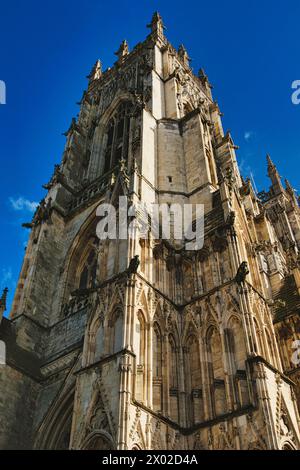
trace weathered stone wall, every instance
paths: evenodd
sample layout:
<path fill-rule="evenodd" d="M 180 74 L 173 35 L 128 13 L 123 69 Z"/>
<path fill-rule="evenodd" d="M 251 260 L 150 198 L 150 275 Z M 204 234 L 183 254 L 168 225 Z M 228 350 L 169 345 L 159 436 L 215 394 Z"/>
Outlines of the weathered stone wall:
<path fill-rule="evenodd" d="M 0 449 L 32 449 L 34 438 L 33 431 L 33 423 L 36 406 L 36 402 L 38 391 L 40 386 L 37 382 L 13 367 L 0 365 L 0 434 Z"/>

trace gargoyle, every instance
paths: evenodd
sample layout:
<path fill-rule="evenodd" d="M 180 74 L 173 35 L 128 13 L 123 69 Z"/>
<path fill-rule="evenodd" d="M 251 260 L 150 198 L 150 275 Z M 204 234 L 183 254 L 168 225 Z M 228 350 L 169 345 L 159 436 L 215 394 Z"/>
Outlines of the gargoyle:
<path fill-rule="evenodd" d="M 235 280 L 239 285 L 243 283 L 245 281 L 246 277 L 249 273 L 248 265 L 246 261 L 243 261 L 239 267 L 236 274 L 235 279 Z"/>

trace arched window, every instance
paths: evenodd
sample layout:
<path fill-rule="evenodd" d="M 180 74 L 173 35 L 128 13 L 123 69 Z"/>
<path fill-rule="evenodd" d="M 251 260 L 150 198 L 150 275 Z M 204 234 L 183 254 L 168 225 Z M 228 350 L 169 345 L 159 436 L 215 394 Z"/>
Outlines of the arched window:
<path fill-rule="evenodd" d="M 169 339 L 168 343 L 169 347 L 168 366 L 169 378 L 169 413 L 172 420 L 177 421 L 178 419 L 178 370 L 177 357 L 176 344 L 173 336 L 169 334 Z"/>
<path fill-rule="evenodd" d="M 146 341 L 146 332 L 144 315 L 140 309 L 137 314 L 136 330 L 134 337 L 134 351 L 136 355 L 136 386 L 135 393 L 136 399 L 140 401 L 144 401 L 144 380 L 146 371 L 145 370 Z"/>
<path fill-rule="evenodd" d="M 108 350 L 109 354 L 113 354 L 123 349 L 123 317 L 121 309 L 116 309 L 113 313 L 108 323 L 109 332 L 108 337 Z"/>
<path fill-rule="evenodd" d="M 226 400 L 225 383 L 225 377 L 223 363 L 222 347 L 221 338 L 219 333 L 216 328 L 213 326 L 209 328 L 207 335 L 208 359 L 208 363 L 210 379 L 211 394 L 212 400 L 212 407 L 213 413 L 216 417 L 225 413 L 227 408 Z"/>
<path fill-rule="evenodd" d="M 132 108 L 132 104 L 129 102 L 125 102 L 120 104 L 115 113 L 108 123 L 106 133 L 106 146 L 104 156 L 104 173 L 108 172 L 112 168 L 121 160 L 128 160 L 128 154 L 129 133 L 130 125 L 130 115 Z"/>
<path fill-rule="evenodd" d="M 227 346 L 227 358 L 232 370 L 232 386 L 235 390 L 235 392 L 239 405 L 242 406 L 249 404 L 249 394 L 246 371 L 246 349 L 243 329 L 240 320 L 234 316 L 230 318 L 226 332 Z"/>
<path fill-rule="evenodd" d="M 227 334 L 230 356 L 231 361 L 233 368 L 235 372 L 239 370 L 245 370 L 246 351 L 245 342 L 242 326 L 240 321 L 235 317 L 231 317 L 228 323 L 228 328 L 226 332 Z"/>
<path fill-rule="evenodd" d="M 153 328 L 153 350 L 152 348 L 153 355 L 152 359 L 153 367 L 152 373 L 153 389 L 153 409 L 158 412 L 163 412 L 162 397 L 162 338 L 161 331 L 159 325 L 155 321 Z"/>
<path fill-rule="evenodd" d="M 79 281 L 79 289 L 85 289 L 89 288 L 94 287 L 96 282 L 97 266 L 97 255 L 96 248 L 92 247 L 85 258 L 84 262 L 82 263 L 80 272 Z"/>
<path fill-rule="evenodd" d="M 264 351 L 262 343 L 261 332 L 259 325 L 255 317 L 253 317 L 253 321 L 255 329 L 256 337 L 255 352 L 259 355 L 264 356 Z"/>
<path fill-rule="evenodd" d="M 104 349 L 104 331 L 103 318 L 98 317 L 97 321 L 93 322 L 89 329 L 88 337 L 85 343 L 83 358 L 83 367 L 84 367 L 98 361 L 102 358 L 106 351 Z"/>
<path fill-rule="evenodd" d="M 203 404 L 202 387 L 201 370 L 199 348 L 198 342 L 196 337 L 193 333 L 187 340 L 185 350 L 185 371 L 187 392 L 186 396 L 187 400 L 187 407 L 188 417 L 190 424 L 194 424 L 203 421 Z"/>
<path fill-rule="evenodd" d="M 269 332 L 267 328 L 264 329 L 265 333 L 266 340 L 267 346 L 267 351 L 268 355 L 267 360 L 268 360 L 270 364 L 274 365 L 275 361 L 275 356 L 273 343 Z"/>
<path fill-rule="evenodd" d="M 136 361 L 138 365 L 144 365 L 145 361 L 145 345 L 146 341 L 145 332 L 146 334 L 145 325 L 145 321 L 144 316 L 141 310 L 139 310 L 137 314 L 136 333 L 135 338 L 135 343 Z"/>

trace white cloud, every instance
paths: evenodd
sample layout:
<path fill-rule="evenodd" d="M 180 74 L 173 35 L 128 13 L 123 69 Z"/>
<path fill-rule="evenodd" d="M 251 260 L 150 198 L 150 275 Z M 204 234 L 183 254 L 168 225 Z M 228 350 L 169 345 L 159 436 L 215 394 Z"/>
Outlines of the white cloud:
<path fill-rule="evenodd" d="M 244 136 L 244 137 L 247 143 L 248 142 L 249 142 L 253 136 L 254 134 L 254 132 L 252 131 L 245 131 Z"/>
<path fill-rule="evenodd" d="M 1 273 L 0 285 L 4 286 L 4 287 L 12 281 L 12 270 L 9 266 L 8 268 L 2 268 Z M 0 294 L 1 296 L 1 292 Z"/>
<path fill-rule="evenodd" d="M 14 210 L 19 211 L 28 211 L 33 213 L 36 209 L 38 205 L 38 203 L 33 201 L 29 201 L 29 200 L 22 197 L 20 197 L 17 199 L 10 197 L 9 200 L 11 205 Z"/>

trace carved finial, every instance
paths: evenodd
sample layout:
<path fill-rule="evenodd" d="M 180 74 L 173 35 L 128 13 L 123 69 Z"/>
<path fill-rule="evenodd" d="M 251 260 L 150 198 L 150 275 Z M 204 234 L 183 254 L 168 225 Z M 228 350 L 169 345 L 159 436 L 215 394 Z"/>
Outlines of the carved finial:
<path fill-rule="evenodd" d="M 292 186 L 288 180 L 288 179 L 283 180 L 285 181 L 286 191 L 287 193 L 290 197 L 296 206 L 298 205 L 297 199 L 294 188 Z"/>
<path fill-rule="evenodd" d="M 203 81 L 203 79 L 208 80 L 208 78 L 203 68 L 200 68 L 198 72 L 198 78 L 202 79 Z"/>
<path fill-rule="evenodd" d="M 285 178 L 285 180 L 286 190 L 292 194 L 294 194 L 294 190 L 290 183 L 288 179 Z"/>
<path fill-rule="evenodd" d="M 213 88 L 208 79 L 208 77 L 203 68 L 200 68 L 198 72 L 198 77 L 204 87 L 209 88 Z"/>
<path fill-rule="evenodd" d="M 164 36 L 164 32 L 165 26 L 164 26 L 162 18 L 158 12 L 157 11 L 153 14 L 152 18 L 151 23 L 146 26 L 149 28 L 151 28 L 152 33 L 156 33 L 158 35 L 156 36 L 162 37 Z"/>
<path fill-rule="evenodd" d="M 126 57 L 129 53 L 129 49 L 128 44 L 126 40 L 123 40 L 117 52 L 114 54 L 118 56 L 118 61 L 119 63 L 123 61 L 125 56 Z"/>
<path fill-rule="evenodd" d="M 278 194 L 281 192 L 283 192 L 283 188 L 281 182 L 281 178 L 274 163 L 273 162 L 269 154 L 267 154 L 267 162 L 268 176 L 270 177 L 272 184 L 271 190 L 272 190 L 274 194 Z"/>
<path fill-rule="evenodd" d="M 101 78 L 102 74 L 102 64 L 100 60 L 98 59 L 94 65 L 90 73 L 87 77 L 90 81 L 97 80 Z"/>
<path fill-rule="evenodd" d="M 7 286 L 6 288 L 4 288 L 2 295 L 0 299 L 0 314 L 2 314 L 6 309 L 6 305 L 8 290 Z"/>
<path fill-rule="evenodd" d="M 189 66 L 190 59 L 186 50 L 183 44 L 181 44 L 178 49 L 178 54 L 181 59 L 186 66 Z"/>
<path fill-rule="evenodd" d="M 276 166 L 275 165 L 271 159 L 270 155 L 268 153 L 267 155 L 266 159 L 267 157 L 268 172 L 276 170 Z"/>

